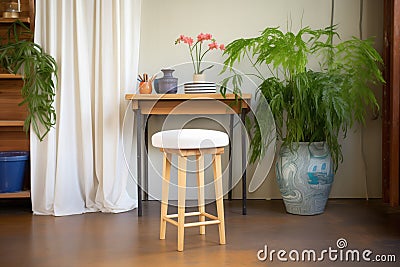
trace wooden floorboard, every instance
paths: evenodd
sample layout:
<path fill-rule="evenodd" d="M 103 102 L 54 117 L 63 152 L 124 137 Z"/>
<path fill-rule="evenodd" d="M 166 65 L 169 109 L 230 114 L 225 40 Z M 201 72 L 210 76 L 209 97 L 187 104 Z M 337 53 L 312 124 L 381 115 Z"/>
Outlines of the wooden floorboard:
<path fill-rule="evenodd" d="M 29 200 L 0 200 L 0 266 L 54 266 L 59 267 L 68 266 L 172 266 L 176 267 L 183 266 L 399 266 L 400 256 L 400 210 L 383 204 L 381 200 L 330 200 L 325 214 L 314 216 L 299 216 L 287 214 L 281 200 L 248 200 L 248 216 L 241 215 L 241 201 L 225 201 L 225 214 L 227 245 L 219 245 L 217 226 L 206 226 L 206 236 L 200 236 L 198 227 L 185 229 L 185 251 L 180 253 L 176 251 L 177 241 L 177 229 L 171 225 L 167 226 L 166 240 L 159 240 L 159 216 L 160 204 L 155 201 L 144 202 L 143 217 L 138 217 L 136 210 L 119 214 L 94 213 L 61 217 L 31 215 Z M 284 263 L 277 260 L 261 262 L 257 259 L 257 251 L 268 245 L 269 249 L 301 250 L 308 249 L 323 250 L 329 247 L 336 248 L 336 241 L 340 238 L 346 238 L 349 248 L 369 249 L 376 253 L 397 255 L 397 263 L 387 263 L 383 264 L 365 263 L 333 262 L 326 260 L 322 262 Z M 215 207 L 208 205 L 207 212 L 215 213 Z M 170 212 L 176 212 L 173 206 Z"/>

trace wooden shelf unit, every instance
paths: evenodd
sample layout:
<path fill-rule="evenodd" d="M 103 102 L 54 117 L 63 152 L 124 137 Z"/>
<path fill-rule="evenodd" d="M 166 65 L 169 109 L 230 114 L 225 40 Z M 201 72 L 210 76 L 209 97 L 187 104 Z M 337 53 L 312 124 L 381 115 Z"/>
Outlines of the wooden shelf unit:
<path fill-rule="evenodd" d="M 23 78 L 21 75 L 17 75 L 6 73 L 6 70 L 2 69 L 0 71 L 0 151 L 11 151 L 16 150 L 25 151 L 29 151 L 29 134 L 26 134 L 23 130 L 24 121 L 26 117 L 27 113 L 26 107 L 18 105 L 22 102 L 21 89 L 23 82 Z M 0 36 L 3 40 L 7 40 L 7 32 L 11 24 L 12 23 L 18 20 L 22 22 L 34 32 L 35 0 L 21 0 L 21 7 L 20 18 L 5 18 L 1 17 L 4 10 L 2 10 L 2 5 L 0 5 Z M 29 179 L 30 175 L 28 171 L 25 176 L 24 190 L 20 192 L 10 193 L 0 193 L 0 198 L 29 198 L 30 196 L 29 185 Z M 20 38 L 24 38 L 23 34 Z"/>
<path fill-rule="evenodd" d="M 1 17 L 0 19 L 0 23 L 6 23 L 10 24 L 18 20 L 19 20 L 24 23 L 30 24 L 31 20 L 29 17 L 12 18 L 5 18 Z"/>
<path fill-rule="evenodd" d="M 0 120 L 0 127 L 17 127 L 22 126 L 24 125 L 24 121 L 18 120 Z"/>
<path fill-rule="evenodd" d="M 5 73 L 0 73 L 0 79 L 21 79 L 23 78 L 22 75 L 18 75 Z"/>
<path fill-rule="evenodd" d="M 30 198 L 30 191 L 28 190 L 23 191 L 10 193 L 0 193 L 0 199 L 11 198 Z"/>

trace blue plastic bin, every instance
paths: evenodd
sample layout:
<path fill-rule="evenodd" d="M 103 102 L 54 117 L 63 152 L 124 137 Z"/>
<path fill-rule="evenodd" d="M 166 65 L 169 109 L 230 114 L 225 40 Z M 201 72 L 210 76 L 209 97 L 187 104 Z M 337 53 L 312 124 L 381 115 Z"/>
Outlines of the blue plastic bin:
<path fill-rule="evenodd" d="M 0 193 L 4 193 L 17 192 L 22 190 L 23 188 L 24 177 L 26 164 L 29 158 L 29 152 L 23 151 L 10 151 L 6 152 L 0 152 Z"/>

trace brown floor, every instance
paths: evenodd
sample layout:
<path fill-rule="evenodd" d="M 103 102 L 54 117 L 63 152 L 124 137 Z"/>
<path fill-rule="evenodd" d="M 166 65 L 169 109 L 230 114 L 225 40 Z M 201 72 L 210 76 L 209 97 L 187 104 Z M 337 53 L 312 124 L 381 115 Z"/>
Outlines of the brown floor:
<path fill-rule="evenodd" d="M 69 266 L 175 266 L 343 266 L 400 266 L 400 209 L 391 208 L 381 204 L 381 200 L 330 200 L 325 213 L 317 216 L 298 216 L 286 214 L 281 200 L 266 201 L 262 200 L 248 201 L 248 216 L 242 216 L 240 201 L 225 201 L 225 208 L 227 239 L 227 245 L 218 245 L 217 226 L 207 226 L 206 236 L 198 236 L 198 228 L 187 228 L 185 234 L 185 251 L 181 253 L 176 251 L 176 227 L 167 225 L 167 240 L 159 240 L 159 203 L 155 201 L 144 202 L 144 216 L 138 219 L 136 211 L 119 214 L 107 214 L 97 213 L 65 217 L 33 216 L 29 211 L 29 204 L 26 200 L 18 201 L 0 200 L 0 266 L 38 266 L 42 267 L 53 266 L 58 267 Z M 340 238 L 345 238 L 348 243 L 347 249 L 370 249 L 376 254 L 395 254 L 397 263 L 333 262 L 328 260 L 328 255 L 323 262 L 281 262 L 276 259 L 263 261 L 257 260 L 257 251 L 268 245 L 268 249 L 300 250 L 313 249 L 318 252 L 331 247 L 336 250 L 336 241 Z M 213 213 L 214 206 L 206 208 Z"/>

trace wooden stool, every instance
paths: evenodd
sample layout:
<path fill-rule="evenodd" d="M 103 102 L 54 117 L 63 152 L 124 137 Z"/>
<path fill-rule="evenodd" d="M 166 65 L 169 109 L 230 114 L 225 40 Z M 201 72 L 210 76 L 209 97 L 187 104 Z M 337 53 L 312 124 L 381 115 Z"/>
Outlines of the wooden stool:
<path fill-rule="evenodd" d="M 160 239 L 165 239 L 166 231 L 166 221 L 178 227 L 178 251 L 183 251 L 184 243 L 184 228 L 200 226 L 200 234 L 205 234 L 205 225 L 218 224 L 220 244 L 225 244 L 225 232 L 222 181 L 221 155 L 225 151 L 223 147 L 229 144 L 229 138 L 227 134 L 218 131 L 198 129 L 182 129 L 180 130 L 174 130 L 158 132 L 152 136 L 152 144 L 163 152 L 163 171 L 161 212 L 160 231 Z M 191 212 L 185 213 L 186 177 L 186 164 L 188 156 L 196 156 L 197 168 L 198 202 L 198 212 Z M 204 197 L 204 154 L 211 154 L 214 173 L 214 178 L 217 212 L 217 217 L 205 212 Z M 178 214 L 172 214 L 168 215 L 168 196 L 172 154 L 178 155 Z M 185 216 L 199 216 L 199 222 L 185 223 Z"/>

